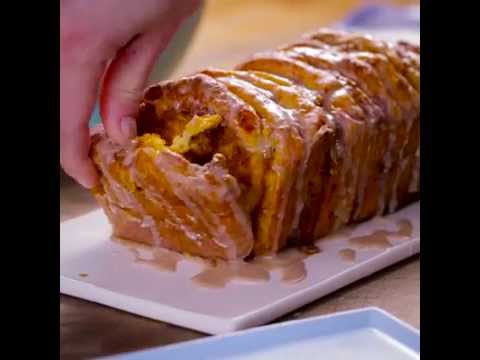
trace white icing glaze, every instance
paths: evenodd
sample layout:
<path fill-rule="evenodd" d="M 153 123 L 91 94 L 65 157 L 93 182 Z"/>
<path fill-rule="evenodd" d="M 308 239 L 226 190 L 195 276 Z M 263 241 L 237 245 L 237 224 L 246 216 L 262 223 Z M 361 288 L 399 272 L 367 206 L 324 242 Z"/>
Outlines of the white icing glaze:
<path fill-rule="evenodd" d="M 240 192 L 236 181 L 231 181 L 233 178 L 227 184 L 224 179 L 228 174 L 219 162 L 219 157 L 217 154 L 212 161 L 204 167 L 192 164 L 189 165 L 197 170 L 196 174 L 190 177 L 179 173 L 172 162 L 165 156 L 158 156 L 155 161 L 159 169 L 171 185 L 172 190 L 177 198 L 186 206 L 189 211 L 191 216 L 202 222 L 209 232 L 210 238 L 219 246 L 225 249 L 227 254 L 228 258 L 233 259 L 237 257 L 236 246 L 231 234 L 229 234 L 224 224 L 221 223 L 218 217 L 218 212 L 208 207 L 204 199 L 208 196 L 216 197 L 223 203 L 227 203 L 234 215 L 235 219 L 241 222 L 242 226 L 246 231 L 251 232 L 251 226 L 246 215 L 237 202 L 237 197 Z M 209 182 L 205 176 L 207 172 L 214 176 L 218 185 L 214 185 Z M 192 232 L 188 231 L 192 240 L 199 240 L 195 236 L 191 236 Z"/>
<path fill-rule="evenodd" d="M 413 193 L 414 192 L 418 192 L 419 190 L 420 182 L 419 184 L 420 168 L 420 145 L 419 145 L 415 154 L 415 163 L 412 176 L 411 181 L 409 185 L 409 192 Z"/>
<path fill-rule="evenodd" d="M 161 238 L 155 223 L 150 216 L 150 219 L 142 205 L 135 197 L 135 196 L 117 182 L 111 175 L 108 169 L 109 166 L 116 153 L 123 149 L 122 147 L 114 143 L 110 140 L 106 138 L 102 138 L 97 146 L 98 146 L 98 150 L 101 157 L 100 166 L 102 172 L 109 184 L 111 189 L 122 205 L 123 206 L 129 207 L 135 210 L 144 216 L 142 227 L 147 222 L 151 232 L 153 241 L 157 244 L 161 244 Z M 115 204 L 114 200 L 110 198 L 108 203 Z M 137 153 L 131 148 L 129 149 L 134 153 Z M 128 147 L 133 146 L 130 143 Z M 137 143 L 133 143 L 134 147 Z"/>
<path fill-rule="evenodd" d="M 249 103 L 264 120 L 264 136 L 275 142 L 272 144 L 273 158 L 271 169 L 278 179 L 283 179 L 284 183 L 284 194 L 281 198 L 280 205 L 275 213 L 269 214 L 265 211 L 271 211 L 260 206 L 261 212 L 260 216 L 274 216 L 280 219 L 280 224 L 284 223 L 285 214 L 291 194 L 292 187 L 295 186 L 298 178 L 298 169 L 294 164 L 295 159 L 290 157 L 285 157 L 285 151 L 291 146 L 286 142 L 287 138 L 302 144 L 303 149 L 305 146 L 304 141 L 300 141 L 300 137 L 291 132 L 293 127 L 300 133 L 300 125 L 296 123 L 295 118 L 291 111 L 287 111 L 281 107 L 272 100 L 272 94 L 265 90 L 259 88 L 243 80 L 231 77 L 223 77 L 218 79 L 223 83 L 238 96 L 242 98 L 242 93 L 247 96 L 252 96 L 251 100 L 256 104 Z M 270 229 L 268 236 L 274 239 L 279 239 L 281 235 L 282 229 L 280 225 L 274 229 Z M 277 196 L 272 193 L 275 189 L 266 189 L 266 199 L 270 196 Z M 291 173 L 291 176 L 285 177 L 285 171 Z M 295 190 L 293 196 L 298 197 Z M 273 241 L 274 245 L 279 242 Z M 275 251 L 279 249 L 272 249 Z"/>
<path fill-rule="evenodd" d="M 407 120 L 407 128 L 406 135 L 401 148 L 400 153 L 400 157 L 399 155 L 400 162 L 395 170 L 393 186 L 392 187 L 392 193 L 390 201 L 388 205 L 388 211 L 391 212 L 395 211 L 396 207 L 398 206 L 397 193 L 399 180 L 405 169 L 408 164 L 409 158 L 405 158 L 404 153 L 406 147 L 409 141 L 411 131 L 415 121 L 420 121 L 420 119 L 415 119 L 407 117 L 406 122 Z"/>
<path fill-rule="evenodd" d="M 157 226 L 154 220 L 151 216 L 147 215 L 145 215 L 143 221 L 141 225 L 143 227 L 147 227 L 151 231 L 153 240 L 154 241 L 154 245 L 159 247 L 162 246 L 163 242 L 161 237 L 157 228 Z"/>
<path fill-rule="evenodd" d="M 392 124 L 390 124 L 390 128 L 388 131 L 388 143 L 383 160 L 383 172 L 380 178 L 380 194 L 377 209 L 376 216 L 382 216 L 384 212 L 386 204 L 386 187 L 388 178 L 393 162 L 391 153 L 392 153 L 396 138 L 395 131 Z"/>

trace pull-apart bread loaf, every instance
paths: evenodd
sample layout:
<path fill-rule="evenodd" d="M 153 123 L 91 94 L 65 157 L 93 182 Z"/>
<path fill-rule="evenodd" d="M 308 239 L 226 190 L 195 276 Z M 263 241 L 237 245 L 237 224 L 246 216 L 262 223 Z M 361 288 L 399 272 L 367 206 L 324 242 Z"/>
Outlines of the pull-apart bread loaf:
<path fill-rule="evenodd" d="M 126 145 L 114 144 L 102 130 L 93 135 L 92 156 L 101 176 L 101 183 L 93 192 L 112 224 L 115 236 L 201 257 L 230 260 L 275 253 L 288 246 L 307 245 L 345 225 L 391 212 L 414 201 L 419 194 L 420 64 L 419 47 L 405 42 L 391 43 L 375 40 L 367 36 L 322 29 L 303 37 L 300 41 L 275 50 L 257 54 L 233 70 L 209 69 L 179 80 L 160 83 L 147 88 L 138 113 L 138 137 Z"/>

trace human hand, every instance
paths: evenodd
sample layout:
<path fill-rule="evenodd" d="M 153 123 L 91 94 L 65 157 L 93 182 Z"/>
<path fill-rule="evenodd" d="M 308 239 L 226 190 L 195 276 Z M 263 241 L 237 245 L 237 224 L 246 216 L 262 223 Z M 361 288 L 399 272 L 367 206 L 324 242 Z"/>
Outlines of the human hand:
<path fill-rule="evenodd" d="M 100 112 L 106 132 L 115 142 L 124 143 L 136 135 L 136 126 L 135 117 L 144 86 L 157 58 L 166 47 L 184 19 L 188 17 L 199 5 L 200 0 L 97 0 L 93 1 L 77 0 L 61 0 L 60 79 L 60 161 L 66 173 L 88 188 L 93 187 L 97 180 L 97 174 L 93 164 L 89 157 L 90 139 L 88 123 L 98 95 L 100 99 Z"/>

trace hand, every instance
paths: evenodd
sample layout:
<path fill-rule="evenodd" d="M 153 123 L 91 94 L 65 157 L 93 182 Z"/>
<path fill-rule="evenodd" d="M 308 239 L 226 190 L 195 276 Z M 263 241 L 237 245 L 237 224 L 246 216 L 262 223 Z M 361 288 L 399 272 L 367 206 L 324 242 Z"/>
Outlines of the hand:
<path fill-rule="evenodd" d="M 98 176 L 93 164 L 89 157 L 90 139 L 88 123 L 98 95 L 100 99 L 100 112 L 106 132 L 116 142 L 123 143 L 136 135 L 136 126 L 135 117 L 143 89 L 157 58 L 166 47 L 184 19 L 190 15 L 199 5 L 199 0 L 97 0 L 93 1 L 81 0 L 61 0 L 61 50 L 60 83 L 61 91 L 60 118 L 60 160 L 65 172 L 74 178 L 85 187 L 90 188 L 94 186 Z"/>

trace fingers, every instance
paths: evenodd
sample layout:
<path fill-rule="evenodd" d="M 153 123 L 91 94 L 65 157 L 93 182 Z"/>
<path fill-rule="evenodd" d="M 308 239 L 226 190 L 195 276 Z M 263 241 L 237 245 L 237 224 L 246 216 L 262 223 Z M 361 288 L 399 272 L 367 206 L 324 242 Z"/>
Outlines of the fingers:
<path fill-rule="evenodd" d="M 61 106 L 61 149 L 60 160 L 65 172 L 74 178 L 84 186 L 89 188 L 95 185 L 98 176 L 92 162 L 89 158 L 90 138 L 88 124 L 96 99 L 99 82 L 103 83 L 100 101 L 101 113 L 104 120 L 104 126 L 112 139 L 122 143 L 136 134 L 136 124 L 134 119 L 143 88 L 158 55 L 167 45 L 178 26 L 176 11 L 171 10 L 181 8 L 177 2 L 151 0 L 140 7 L 132 2 L 125 2 L 124 11 L 111 11 L 119 6 L 116 1 L 103 1 L 95 4 L 96 11 L 92 12 L 84 2 L 66 2 L 61 4 Z M 121 49 L 108 67 L 102 82 L 107 60 L 111 59 L 114 51 L 135 33 L 142 34 Z M 196 0 L 184 0 L 193 8 Z M 188 12 L 190 8 L 186 7 L 181 11 Z"/>
<path fill-rule="evenodd" d="M 74 64 L 62 66 L 60 74 L 61 98 L 60 111 L 61 115 L 60 128 L 60 162 L 66 173 L 76 180 L 82 185 L 87 188 L 92 188 L 96 183 L 98 175 L 89 156 L 90 138 L 88 124 L 96 99 L 98 83 L 102 73 L 102 63 L 97 65 L 85 64 L 80 65 Z"/>
<path fill-rule="evenodd" d="M 178 24 L 171 24 L 167 26 L 164 24 L 135 38 L 119 51 L 108 67 L 103 80 L 100 98 L 100 110 L 104 126 L 109 136 L 115 141 L 122 144 L 136 135 L 136 124 L 135 119 L 144 88 L 150 73 L 159 55 L 166 47 L 176 31 Z"/>

